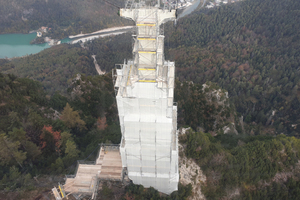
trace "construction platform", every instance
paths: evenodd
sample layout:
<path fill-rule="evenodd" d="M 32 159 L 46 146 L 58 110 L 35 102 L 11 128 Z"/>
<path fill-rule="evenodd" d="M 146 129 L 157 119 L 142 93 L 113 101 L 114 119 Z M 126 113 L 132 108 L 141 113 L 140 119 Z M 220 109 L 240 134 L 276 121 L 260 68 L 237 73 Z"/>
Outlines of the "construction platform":
<path fill-rule="evenodd" d="M 96 195 L 98 189 L 98 185 L 99 181 L 104 180 L 122 181 L 123 177 L 123 172 L 121 158 L 119 150 L 119 146 L 112 145 L 110 146 L 101 146 L 100 150 L 97 157 L 96 161 L 91 162 L 83 161 L 78 161 L 77 169 L 75 175 L 66 175 L 66 181 L 63 187 L 64 191 L 67 195 L 74 194 Z"/>

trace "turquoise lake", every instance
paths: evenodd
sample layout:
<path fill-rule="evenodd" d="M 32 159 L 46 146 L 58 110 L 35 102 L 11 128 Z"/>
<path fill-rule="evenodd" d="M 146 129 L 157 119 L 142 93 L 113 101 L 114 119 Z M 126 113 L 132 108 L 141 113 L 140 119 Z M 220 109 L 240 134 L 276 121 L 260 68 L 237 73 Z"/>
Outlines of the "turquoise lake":
<path fill-rule="evenodd" d="M 36 37 L 36 33 L 32 33 L 28 34 L 1 34 L 0 37 L 0 58 L 6 58 L 19 57 L 37 53 L 47 48 L 52 47 L 47 44 L 48 43 L 40 44 L 32 44 L 31 46 L 30 42 Z M 70 41 L 71 40 L 67 38 L 62 40 L 62 43 L 66 43 Z"/>

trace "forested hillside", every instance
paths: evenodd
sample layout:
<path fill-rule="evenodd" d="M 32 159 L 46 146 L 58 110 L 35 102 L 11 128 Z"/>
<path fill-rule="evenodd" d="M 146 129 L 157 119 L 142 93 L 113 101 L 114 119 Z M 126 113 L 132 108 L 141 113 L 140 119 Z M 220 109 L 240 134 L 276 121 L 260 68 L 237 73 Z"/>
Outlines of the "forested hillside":
<path fill-rule="evenodd" d="M 300 2 L 296 0 L 248 0 L 207 10 L 201 10 L 179 20 L 176 27 L 172 23 L 165 25 L 165 45 L 166 59 L 175 60 L 177 80 L 175 90 L 175 99 L 178 103 L 178 126 L 188 126 L 194 129 L 179 137 L 184 149 L 186 157 L 194 159 L 204 172 L 208 180 L 201 187 L 207 199 L 295 199 L 299 198 L 300 158 L 300 88 L 299 68 L 300 64 Z M 131 58 L 131 40 L 129 35 L 122 35 L 109 38 L 98 39 L 86 44 L 84 49 L 77 45 L 61 45 L 46 50 L 38 54 L 10 61 L 0 59 L 0 71 L 14 75 L 0 74 L 0 117 L 1 155 L 0 188 L 8 191 L 32 185 L 32 177 L 39 173 L 52 174 L 66 173 L 73 162 L 79 158 L 85 158 L 102 142 L 119 143 L 120 135 L 111 74 L 100 76 L 86 76 L 96 74 L 91 56 L 95 54 L 100 67 L 108 72 L 118 63 Z M 164 199 L 173 198 L 182 199 L 191 194 L 191 186 L 180 186 L 179 192 L 169 197 L 160 197 L 154 189 L 146 190 L 140 186 L 131 185 L 126 188 L 124 198 Z M 224 135 L 224 127 L 231 127 L 231 131 Z M 113 197 L 111 191 L 106 193 L 108 199 Z"/>
<path fill-rule="evenodd" d="M 0 74 L 0 183 L 1 197 L 7 199 L 11 193 L 19 192 L 14 196 L 18 199 L 33 199 L 38 197 L 24 195 L 33 190 L 38 194 L 46 189 L 42 186 L 46 184 L 38 181 L 32 177 L 38 177 L 44 174 L 48 177 L 52 175 L 61 175 L 72 173 L 76 164 L 76 160 L 83 159 L 87 161 L 94 160 L 100 143 L 107 143 L 120 144 L 121 135 L 114 96 L 111 74 L 101 76 L 85 76 L 79 74 L 69 82 L 67 94 L 63 96 L 58 92 L 50 96 L 44 90 L 41 83 L 27 78 L 20 78 L 11 74 Z M 143 186 L 138 186 L 131 184 L 123 190 L 119 189 L 118 193 L 124 192 L 124 199 L 131 198 L 161 199 L 163 200 L 176 199 L 180 200 L 184 199 L 191 194 L 191 185 L 184 186 L 180 185 L 178 191 L 167 197 L 161 196 L 155 189 L 144 190 Z M 115 196 L 110 188 L 104 185 L 102 189 L 100 199 L 111 199 Z"/>
<path fill-rule="evenodd" d="M 77 34 L 82 31 L 84 33 L 91 32 L 108 27 L 127 24 L 131 23 L 117 16 L 118 10 L 117 8 L 106 3 L 102 0 L 66 0 L 62 1 L 56 0 L 0 0 L 0 33 L 27 33 L 31 30 L 36 30 L 42 26 L 45 26 L 51 28 L 50 35 L 56 38 L 64 38 L 72 34 Z M 124 6 L 124 2 L 119 0 L 108 1 L 122 7 Z"/>
<path fill-rule="evenodd" d="M 220 135 L 213 137 L 207 133 L 191 131 L 180 137 L 180 142 L 184 145 L 185 153 L 189 158 L 194 158 L 206 175 L 206 181 L 202 187 L 202 191 L 207 199 L 243 199 L 247 200 L 252 199 L 297 199 L 300 194 L 299 183 L 300 185 L 299 177 L 300 167 L 299 163 L 300 155 L 300 139 L 295 138 L 282 135 L 276 137 L 270 136 L 225 135 Z"/>
<path fill-rule="evenodd" d="M 69 92 L 65 97 L 56 92 L 51 98 L 46 97 L 46 93 L 40 83 L 27 78 L 19 78 L 13 75 L 8 75 L 0 74 L 0 144 L 0 190 L 12 191 L 18 188 L 27 189 L 31 188 L 34 184 L 32 177 L 41 174 L 57 174 L 70 172 L 70 166 L 74 165 L 76 160 L 80 158 L 85 158 L 95 150 L 99 143 L 110 142 L 118 144 L 120 141 L 120 132 L 117 117 L 117 111 L 114 102 L 114 93 L 112 89 L 112 84 L 111 75 L 94 77 L 78 76 L 69 86 Z"/>
<path fill-rule="evenodd" d="M 256 136 L 243 132 L 251 126 L 254 130 L 258 130 L 259 126 L 249 125 L 240 121 L 236 115 L 233 105 L 228 104 L 228 99 L 220 95 L 220 99 L 209 98 L 213 91 L 221 90 L 215 85 L 206 88 L 201 85 L 189 82 L 181 82 L 177 81 L 175 98 L 178 102 L 178 124 L 186 124 L 199 130 L 197 131 L 190 130 L 179 136 L 180 142 L 183 146 L 184 152 L 187 157 L 194 159 L 206 176 L 206 181 L 202 186 L 202 191 L 207 199 L 296 199 L 300 195 L 300 191 L 296 186 L 300 184 L 299 179 L 300 167 L 299 163 L 300 157 L 300 139 L 293 137 L 282 135 L 258 135 Z M 231 130 L 226 133 L 224 127 L 229 127 L 232 126 Z M 198 127 L 194 127 L 197 123 Z"/>
<path fill-rule="evenodd" d="M 299 89 L 300 43 L 299 39 L 300 3 L 295 0 L 287 1 L 251 0 L 223 6 L 210 10 L 204 10 L 200 11 L 180 20 L 175 28 L 173 25 L 166 26 L 166 37 L 165 42 L 167 58 L 176 61 L 177 77 L 182 81 L 187 80 L 176 87 L 176 98 L 179 104 L 179 123 L 184 115 L 184 123 L 200 130 L 211 133 L 212 129 L 209 127 L 217 118 L 209 119 L 218 113 L 218 107 L 207 104 L 201 85 L 210 81 L 228 91 L 231 105 L 229 113 L 237 112 L 234 123 L 239 134 L 219 134 L 215 137 L 200 131 L 196 132 L 192 131 L 181 137 L 181 142 L 184 146 L 186 156 L 195 159 L 206 175 L 207 180 L 202 189 L 207 199 L 297 199 L 299 195 L 299 138 L 300 93 Z M 274 136 L 281 133 L 298 137 Z"/>
<path fill-rule="evenodd" d="M 0 59 L 0 71 L 6 73 L 12 73 L 17 76 L 31 78 L 41 82 L 49 94 L 54 94 L 55 91 L 61 91 L 62 93 L 66 93 L 67 88 L 70 83 L 70 79 L 76 76 L 77 73 L 81 73 L 87 75 L 96 75 L 97 73 L 93 61 L 92 55 L 96 55 L 97 62 L 102 70 L 108 72 L 115 68 L 115 64 L 122 64 L 126 58 L 132 58 L 131 35 L 129 34 L 123 34 L 107 38 L 101 38 L 85 44 L 86 48 L 82 48 L 79 44 L 72 45 L 64 44 L 52 47 L 37 54 L 21 58 L 16 58 L 10 61 L 4 59 Z"/>
<path fill-rule="evenodd" d="M 209 133 L 213 135 L 228 133 L 243 133 L 244 125 L 240 121 L 237 115 L 235 110 L 235 106 L 231 103 L 228 97 L 228 92 L 223 89 L 219 87 L 214 83 L 209 82 L 203 85 L 196 84 L 187 81 L 181 82 L 177 80 L 175 87 L 175 94 L 174 101 L 176 101 L 178 105 L 178 116 L 177 118 L 178 126 L 184 126 L 188 125 L 195 130 L 197 130 Z M 226 132 L 225 129 L 229 129 Z"/>
<path fill-rule="evenodd" d="M 0 65 L 0 71 L 7 73 L 12 73 L 18 76 L 23 77 L 31 78 L 35 80 L 40 81 L 49 93 L 52 94 L 56 91 L 60 91 L 65 94 L 70 82 L 67 82 L 72 78 L 78 73 L 82 73 L 86 75 L 96 75 L 97 73 L 93 63 L 93 60 L 89 51 L 80 47 L 80 45 L 73 45 L 63 44 L 45 50 L 37 54 L 21 58 L 14 59 L 10 62 L 6 62 Z"/>
<path fill-rule="evenodd" d="M 222 6 L 209 10 L 199 11 L 179 20 L 176 26 L 170 25 L 165 27 L 166 36 L 165 41 L 167 59 L 175 60 L 177 77 L 181 80 L 186 80 L 202 84 L 208 81 L 216 82 L 221 88 L 226 89 L 240 116 L 248 123 L 257 124 L 260 128 L 256 130 L 254 134 L 262 134 L 266 133 L 275 134 L 283 133 L 298 136 L 300 132 L 299 120 L 300 108 L 300 80 L 299 75 L 300 53 L 300 2 L 296 0 L 281 1 L 277 0 L 247 0 L 240 2 Z M 252 131 L 251 127 L 248 132 Z"/>
<path fill-rule="evenodd" d="M 115 64 L 123 64 L 125 59 L 131 59 L 132 57 L 132 37 L 130 33 L 119 35 L 118 35 L 112 38 L 102 38 L 95 40 L 91 42 L 86 45 L 87 47 L 92 53 L 96 55 L 97 62 L 101 67 L 101 69 L 106 70 L 104 71 L 109 72 L 113 69 L 115 69 Z"/>

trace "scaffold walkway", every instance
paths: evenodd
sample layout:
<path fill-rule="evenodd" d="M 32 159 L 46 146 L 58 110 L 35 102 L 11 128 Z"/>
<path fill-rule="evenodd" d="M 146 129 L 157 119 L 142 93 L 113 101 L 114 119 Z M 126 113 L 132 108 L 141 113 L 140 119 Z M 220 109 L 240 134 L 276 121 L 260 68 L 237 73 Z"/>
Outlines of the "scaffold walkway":
<path fill-rule="evenodd" d="M 122 181 L 123 175 L 122 165 L 121 158 L 119 150 L 119 145 L 111 145 L 107 146 L 103 145 L 100 148 L 96 161 L 78 161 L 77 168 L 75 175 L 66 175 L 66 180 L 63 186 L 62 191 L 67 194 L 66 196 L 73 194 L 78 197 L 85 195 L 91 195 L 94 200 L 97 194 L 99 181 L 103 180 Z"/>

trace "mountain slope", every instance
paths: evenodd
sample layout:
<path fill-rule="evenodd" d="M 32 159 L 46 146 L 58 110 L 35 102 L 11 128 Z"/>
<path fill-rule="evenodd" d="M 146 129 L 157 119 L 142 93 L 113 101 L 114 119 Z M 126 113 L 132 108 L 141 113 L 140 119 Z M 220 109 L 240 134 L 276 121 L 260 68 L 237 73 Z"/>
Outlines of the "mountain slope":
<path fill-rule="evenodd" d="M 177 77 L 181 80 L 186 80 L 202 84 L 208 81 L 214 82 L 229 92 L 229 97 L 232 101 L 245 122 L 259 124 L 270 128 L 263 132 L 275 133 L 282 133 L 296 135 L 300 135 L 300 122 L 298 118 L 300 111 L 300 73 L 299 69 L 300 63 L 300 24 L 300 2 L 296 0 L 281 1 L 277 0 L 248 0 L 232 4 L 221 6 L 215 9 L 200 11 L 178 21 L 177 26 L 167 26 L 165 35 L 166 57 L 171 60 L 175 60 Z M 261 131 L 255 131 L 256 135 L 262 133 Z M 251 132 L 251 127 L 247 133 Z"/>
<path fill-rule="evenodd" d="M 119 10 L 115 7 L 108 4 L 103 1 L 89 0 L 66 0 L 62 1 L 56 0 L 26 0 L 22 1 L 16 0 L 0 0 L 0 33 L 11 33 L 18 32 L 27 33 L 31 30 L 37 30 L 39 27 L 44 26 L 51 28 L 50 33 L 58 38 L 63 38 L 72 34 L 91 32 L 108 27 L 120 25 L 124 24 L 128 24 L 127 20 L 122 19 L 117 14 Z M 110 1 L 110 2 L 117 5 L 122 6 L 123 2 L 118 0 Z"/>

